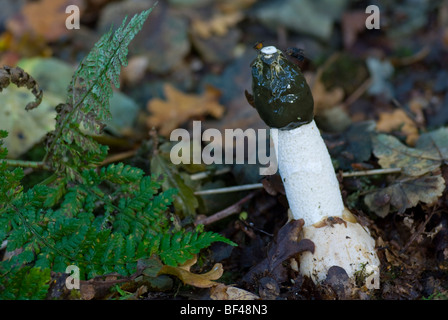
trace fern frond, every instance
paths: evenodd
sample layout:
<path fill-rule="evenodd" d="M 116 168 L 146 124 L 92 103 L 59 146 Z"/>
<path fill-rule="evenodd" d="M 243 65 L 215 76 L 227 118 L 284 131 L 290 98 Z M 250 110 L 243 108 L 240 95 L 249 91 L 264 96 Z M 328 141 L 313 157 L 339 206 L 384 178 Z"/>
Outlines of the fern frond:
<path fill-rule="evenodd" d="M 235 245 L 235 243 L 216 233 L 212 232 L 188 232 L 182 231 L 171 234 L 165 234 L 161 236 L 160 242 L 159 255 L 163 262 L 168 265 L 174 266 L 185 263 L 186 261 L 190 259 L 201 250 L 210 246 L 214 242 L 220 241 L 231 245 Z"/>
<path fill-rule="evenodd" d="M 46 297 L 49 286 L 50 278 L 50 269 L 45 269 L 25 267 L 12 274 L 12 277 L 0 278 L 0 300 L 30 300 L 43 299 Z"/>
<path fill-rule="evenodd" d="M 215 241 L 221 241 L 234 245 L 231 241 L 213 232 L 191 231 L 181 230 L 179 223 L 172 223 L 175 216 L 169 210 L 179 189 L 167 188 L 165 178 L 175 182 L 173 186 L 182 186 L 169 171 L 163 169 L 164 175 L 145 176 L 143 170 L 119 163 L 100 168 L 94 167 L 105 158 L 108 149 L 83 132 L 85 128 L 99 134 L 110 116 L 109 100 L 112 95 L 112 84 L 118 87 L 121 67 L 127 64 L 127 46 L 141 28 L 151 9 L 133 17 L 126 25 L 126 19 L 118 29 L 103 36 L 72 77 L 67 103 L 57 106 L 56 129 L 47 136 L 47 152 L 42 162 L 46 169 L 57 171 L 51 177 L 29 188 L 22 186 L 21 181 L 24 176 L 22 162 L 13 164 L 4 160 L 8 151 L 2 147 L 2 140 L 8 134 L 0 129 L 0 244 L 5 245 L 8 258 L 0 261 L 0 298 L 36 299 L 45 297 L 50 279 L 50 272 L 65 272 L 67 266 L 73 264 L 79 267 L 81 279 L 86 279 L 113 272 L 128 275 L 137 272 L 137 264 L 154 257 L 170 265 L 182 264 Z M 0 72 L 0 88 L 7 86 L 6 80 L 21 84 L 19 74 Z M 36 82 L 27 75 L 25 86 L 32 86 L 36 93 L 37 103 L 40 96 Z M 183 192 L 185 200 L 189 194 Z"/>
<path fill-rule="evenodd" d="M 134 16 L 127 24 L 125 19 L 120 27 L 114 32 L 110 31 L 101 37 L 89 54 L 80 64 L 73 76 L 68 89 L 67 103 L 59 105 L 56 109 L 57 113 L 55 130 L 47 137 L 47 152 L 43 162 L 49 160 L 56 170 L 62 173 L 66 173 L 71 180 L 79 179 L 79 168 L 86 168 L 100 163 L 105 157 L 107 153 L 107 148 L 99 145 L 96 141 L 81 132 L 82 127 L 98 135 L 104 130 L 105 123 L 111 116 L 109 105 L 109 101 L 113 93 L 112 84 L 118 88 L 120 84 L 119 79 L 121 67 L 127 65 L 128 45 L 140 30 L 152 9 L 150 9 Z"/>

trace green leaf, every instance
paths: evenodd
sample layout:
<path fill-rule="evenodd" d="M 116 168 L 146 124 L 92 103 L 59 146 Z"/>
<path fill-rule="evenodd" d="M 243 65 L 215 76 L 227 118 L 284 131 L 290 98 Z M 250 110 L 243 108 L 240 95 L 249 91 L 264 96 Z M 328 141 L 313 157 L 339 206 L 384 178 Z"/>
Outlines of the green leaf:
<path fill-rule="evenodd" d="M 171 266 L 181 265 L 205 248 L 209 247 L 214 242 L 223 242 L 236 247 L 235 243 L 216 233 L 212 232 L 202 232 L 204 233 L 180 231 L 171 236 L 165 235 L 162 238 L 159 255 L 164 263 Z"/>

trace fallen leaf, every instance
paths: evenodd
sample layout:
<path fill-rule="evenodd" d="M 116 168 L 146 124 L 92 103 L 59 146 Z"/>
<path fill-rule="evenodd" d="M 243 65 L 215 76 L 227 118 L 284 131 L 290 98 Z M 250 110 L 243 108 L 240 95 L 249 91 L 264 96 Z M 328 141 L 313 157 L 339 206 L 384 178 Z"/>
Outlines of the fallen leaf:
<path fill-rule="evenodd" d="M 349 300 L 353 289 L 353 285 L 350 280 L 345 270 L 338 266 L 333 266 L 328 269 L 326 280 L 322 284 L 323 290 L 323 294 L 326 300 Z"/>
<path fill-rule="evenodd" d="M 190 269 L 197 261 L 197 256 L 188 261 L 184 264 L 176 267 L 165 265 L 160 269 L 159 274 L 167 274 L 176 276 L 178 278 L 185 284 L 191 285 L 200 288 L 209 288 L 219 284 L 214 281 L 218 279 L 222 276 L 223 272 L 223 268 L 222 264 L 218 263 L 214 265 L 210 271 L 202 274 L 196 274 L 191 272 Z"/>
<path fill-rule="evenodd" d="M 155 98 L 149 101 L 147 107 L 151 114 L 147 119 L 147 123 L 150 128 L 154 127 L 159 128 L 159 133 L 164 136 L 169 136 L 172 131 L 177 128 L 186 121 L 194 117 L 205 115 L 211 115 L 216 118 L 221 117 L 224 112 L 224 107 L 217 102 L 220 96 L 220 91 L 210 86 L 205 87 L 205 91 L 202 95 L 186 94 L 178 90 L 169 84 L 165 84 L 164 89 L 166 100 Z"/>
<path fill-rule="evenodd" d="M 196 32 L 191 32 L 191 42 L 197 52 L 205 63 L 222 65 L 229 62 L 235 58 L 235 48 L 241 39 L 242 31 L 236 28 L 232 28 L 221 35 L 216 35 L 205 38 Z"/>
<path fill-rule="evenodd" d="M 8 21 L 8 28 L 16 35 L 24 35 L 27 31 L 43 37 L 48 41 L 56 41 L 61 37 L 68 34 L 70 31 L 66 26 L 66 20 L 69 15 L 65 12 L 67 7 L 70 5 L 77 5 L 82 12 L 83 4 L 83 0 L 42 0 L 40 1 L 27 2 L 22 8 L 21 17 L 14 18 Z"/>
<path fill-rule="evenodd" d="M 416 142 L 416 148 L 411 148 L 404 145 L 396 138 L 390 135 L 382 134 L 377 135 L 372 138 L 373 144 L 373 152 L 379 159 L 379 163 L 382 168 L 401 168 L 402 176 L 385 188 L 376 190 L 371 192 L 365 196 L 364 201 L 371 211 L 375 212 L 379 217 L 385 217 L 394 207 L 399 213 L 403 213 L 407 209 L 416 206 L 420 201 L 430 205 L 440 197 L 445 189 L 445 181 L 440 172 L 440 166 L 448 160 L 448 128 L 440 128 L 440 129 L 427 133 L 422 134 Z"/>
<path fill-rule="evenodd" d="M 336 169 L 347 170 L 353 170 L 355 164 L 359 164 L 367 161 L 370 159 L 372 152 L 372 137 L 375 133 L 375 122 L 373 121 L 366 121 L 354 122 L 346 131 L 339 135 L 335 136 L 334 135 L 324 136 L 328 148 L 333 160 L 337 161 Z"/>
<path fill-rule="evenodd" d="M 377 130 L 381 132 L 385 132 L 389 133 L 395 131 L 399 131 L 403 133 L 406 137 L 406 143 L 411 146 L 414 146 L 419 136 L 419 134 L 417 126 L 411 118 L 401 109 L 398 109 L 392 112 L 383 112 L 379 114 L 379 119 L 377 123 Z"/>
<path fill-rule="evenodd" d="M 240 11 L 236 11 L 231 13 L 223 14 L 217 14 L 210 19 L 205 21 L 198 19 L 193 19 L 191 28 L 193 32 L 202 38 L 207 39 L 213 36 L 223 36 L 227 33 L 229 29 L 233 27 L 244 18 L 244 14 Z"/>
<path fill-rule="evenodd" d="M 394 208 L 401 214 L 405 212 L 406 209 L 415 207 L 420 201 L 429 205 L 437 201 L 445 189 L 445 180 L 440 174 L 436 175 L 427 174 L 421 177 L 410 177 L 397 180 L 388 187 L 371 192 L 365 196 L 364 201 L 371 211 L 375 212 L 379 217 L 385 217 Z"/>
<path fill-rule="evenodd" d="M 325 110 L 333 107 L 341 103 L 344 97 L 344 92 L 342 88 L 336 87 L 328 91 L 320 78 L 320 72 L 318 72 L 314 81 L 312 88 L 312 92 L 314 100 L 314 106 L 316 114 L 322 113 Z"/>
<path fill-rule="evenodd" d="M 71 65 L 61 60 L 54 58 L 43 58 L 37 57 L 35 58 L 23 59 L 19 61 L 18 65 L 23 69 L 32 74 L 43 91 L 45 96 L 51 94 L 58 97 L 60 101 L 53 106 L 55 106 L 59 103 L 65 102 L 67 88 L 71 80 L 74 70 Z M 109 107 L 112 115 L 112 118 L 106 122 L 108 130 L 117 135 L 125 135 L 132 132 L 139 108 L 135 101 L 121 91 L 114 90 L 111 98 Z"/>
<path fill-rule="evenodd" d="M 221 284 L 217 284 L 219 285 L 213 286 L 210 290 L 210 296 L 212 300 L 259 300 L 260 297 L 248 291 L 232 286 Z"/>
<path fill-rule="evenodd" d="M 419 149 L 424 150 L 435 153 L 438 153 L 441 159 L 446 163 L 448 158 L 448 128 L 444 127 L 422 134 L 418 140 L 415 147 Z"/>
<path fill-rule="evenodd" d="M 291 220 L 281 228 L 275 237 L 274 241 L 269 246 L 266 258 L 252 268 L 243 278 L 243 282 L 251 283 L 260 275 L 267 272 L 277 281 L 281 280 L 280 278 L 282 263 L 286 260 L 301 252 L 307 251 L 314 252 L 314 243 L 308 239 L 304 239 L 300 240 L 300 235 L 304 223 L 303 218 L 299 220 Z"/>
<path fill-rule="evenodd" d="M 258 281 L 259 283 L 258 291 L 260 296 L 263 300 L 276 300 L 280 293 L 280 287 L 278 281 L 268 276 L 264 277 Z"/>
<path fill-rule="evenodd" d="M 416 177 L 438 169 L 442 163 L 446 161 L 448 155 L 447 148 L 448 140 L 444 140 L 438 135 L 448 136 L 447 128 L 437 134 L 424 134 L 417 142 L 417 148 L 411 148 L 406 146 L 393 136 L 384 134 L 377 135 L 372 138 L 374 155 L 379 158 L 379 163 L 382 168 L 401 168 L 403 174 Z"/>
<path fill-rule="evenodd" d="M 29 102 L 34 100 L 34 96 L 30 92 L 23 88 L 18 88 L 11 85 L 0 93 L 1 97 L 0 120 L 0 128 L 9 132 L 8 138 L 3 139 L 8 150 L 8 157 L 14 159 L 27 151 L 42 139 L 50 131 L 54 129 L 56 112 L 54 106 L 61 102 L 60 98 L 51 94 L 45 93 L 38 108 L 28 111 L 25 108 Z"/>

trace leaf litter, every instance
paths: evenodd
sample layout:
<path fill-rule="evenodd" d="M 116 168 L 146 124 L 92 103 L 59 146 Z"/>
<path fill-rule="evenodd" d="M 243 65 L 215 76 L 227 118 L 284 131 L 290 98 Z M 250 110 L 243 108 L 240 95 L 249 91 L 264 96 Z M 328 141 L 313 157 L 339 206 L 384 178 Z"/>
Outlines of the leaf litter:
<path fill-rule="evenodd" d="M 392 23 L 387 30 L 366 30 L 363 26 L 363 7 L 343 1 L 323 10 L 309 0 L 303 3 L 300 12 L 313 21 L 326 21 L 323 25 L 313 28 L 298 21 L 288 8 L 297 6 L 294 0 L 286 0 L 280 8 L 254 1 L 219 1 L 206 4 L 194 0 L 160 3 L 148 27 L 131 50 L 130 61 L 134 61 L 123 78 L 121 92 L 132 94 L 141 106 L 139 121 L 130 131 L 131 145 L 142 144 L 130 161 L 153 173 L 170 176 L 164 188 L 177 188 L 179 192 L 174 205 L 176 224 L 184 226 L 201 215 L 211 216 L 215 213 L 204 211 L 204 197 L 193 194 L 207 185 L 234 186 L 242 178 L 241 170 L 233 167 L 225 175 L 211 176 L 193 183 L 185 166 L 173 166 L 168 159 L 166 139 L 174 128 L 187 128 L 190 121 L 200 118 L 206 127 L 246 129 L 264 127 L 244 98 L 244 89 L 250 89 L 249 62 L 253 57 L 252 44 L 261 40 L 284 49 L 291 46 L 304 48 L 311 63 L 305 71 L 309 79 L 315 79 L 313 90 L 318 111 L 328 115 L 319 119 L 319 127 L 332 129 L 324 137 L 339 173 L 375 170 L 398 169 L 400 172 L 348 177 L 339 174 L 343 195 L 352 210 L 374 236 L 382 263 L 381 288 L 370 294 L 348 285 L 343 272 L 334 268 L 322 286 L 316 286 L 291 268 L 295 254 L 301 250 L 312 250 L 312 243 L 292 241 L 301 228 L 287 220 L 287 202 L 279 179 L 263 180 L 264 188 L 252 192 L 249 200 L 238 206 L 239 212 L 205 226 L 229 237 L 238 247 L 213 246 L 199 256 L 198 262 L 184 265 L 157 275 L 162 267 L 155 262 L 139 262 L 143 266 L 136 278 L 122 279 L 113 274 L 85 283 L 85 298 L 103 299 L 111 296 L 111 287 L 118 286 L 113 296 L 143 299 L 180 297 L 199 299 L 224 299 L 415 299 L 443 297 L 448 289 L 448 229 L 446 181 L 448 174 L 446 167 L 448 156 L 446 62 L 447 38 L 438 36 L 447 34 L 447 4 L 422 2 L 414 9 L 412 1 L 392 1 L 385 5 L 384 16 Z M 65 28 L 65 14 L 58 7 L 67 1 L 32 1 L 5 20 L 0 38 L 0 61 L 17 61 L 22 57 L 54 55 L 74 65 L 88 46 Z M 115 21 L 121 21 L 123 12 L 139 12 L 146 1 L 79 1 L 85 19 L 81 28 L 84 35 L 94 37 Z M 242 192 L 232 195 L 207 196 L 220 212 L 230 207 L 248 195 Z M 153 126 L 162 140 L 146 152 L 147 142 L 141 140 Z M 325 68 L 335 51 L 357 59 L 334 59 L 331 70 Z M 342 32 L 331 35 L 328 30 L 339 28 L 337 12 L 342 13 Z M 258 175 L 245 175 L 245 183 L 260 183 Z M 45 108 L 44 125 L 50 124 L 54 115 Z M 126 151 L 112 139 L 111 147 L 118 153 Z M 29 94 L 21 109 L 34 98 Z M 204 165 L 197 170 L 216 170 Z M 391 99 L 398 99 L 404 106 L 395 104 Z M 39 136 L 30 130 L 25 136 Z M 180 290 L 175 289 L 178 282 L 183 284 Z M 40 112 L 42 106 L 28 113 Z M 23 114 L 13 109 L 18 118 Z M 323 79 L 323 70 L 330 76 Z M 344 43 L 343 50 L 336 43 Z"/>

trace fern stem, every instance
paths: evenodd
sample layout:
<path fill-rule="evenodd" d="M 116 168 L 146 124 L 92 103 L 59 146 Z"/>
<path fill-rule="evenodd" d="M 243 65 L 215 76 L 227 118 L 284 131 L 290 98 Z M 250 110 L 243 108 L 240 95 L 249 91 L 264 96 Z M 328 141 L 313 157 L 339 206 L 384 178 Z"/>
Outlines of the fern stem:
<path fill-rule="evenodd" d="M 52 174 L 52 175 L 40 182 L 39 185 L 48 185 L 55 181 L 58 177 L 58 175 L 56 174 Z"/>
<path fill-rule="evenodd" d="M 5 159 L 1 160 L 1 161 L 12 167 L 22 167 L 38 169 L 51 170 L 50 166 L 49 166 L 43 161 L 31 161 L 19 160 Z"/>

